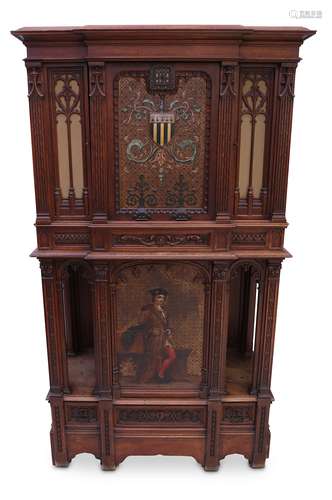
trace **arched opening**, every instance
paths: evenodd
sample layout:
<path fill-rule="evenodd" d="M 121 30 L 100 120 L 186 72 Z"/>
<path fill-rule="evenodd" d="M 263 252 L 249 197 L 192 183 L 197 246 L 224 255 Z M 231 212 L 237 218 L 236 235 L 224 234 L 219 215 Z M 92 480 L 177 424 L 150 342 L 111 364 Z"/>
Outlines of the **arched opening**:
<path fill-rule="evenodd" d="M 258 311 L 259 287 L 261 272 L 256 263 L 246 262 L 235 264 L 231 271 L 230 290 L 230 305 L 226 365 L 226 388 L 228 393 L 241 395 L 250 393 L 252 388 L 254 353 Z"/>
<path fill-rule="evenodd" d="M 68 374 L 68 382 L 71 393 L 84 394 L 88 394 L 92 393 L 95 383 L 95 370 L 94 349 L 93 326 L 92 303 L 92 288 L 91 271 L 86 263 L 75 261 L 65 265 L 63 270 L 62 285 L 62 300 L 64 319 L 64 329 Z"/>

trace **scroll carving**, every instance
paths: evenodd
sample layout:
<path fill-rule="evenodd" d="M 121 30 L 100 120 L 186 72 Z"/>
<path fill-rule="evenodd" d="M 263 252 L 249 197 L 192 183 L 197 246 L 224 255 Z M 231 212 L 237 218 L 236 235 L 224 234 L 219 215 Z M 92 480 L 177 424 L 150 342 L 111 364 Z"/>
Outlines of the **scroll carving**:
<path fill-rule="evenodd" d="M 105 89 L 104 64 L 95 65 L 89 64 L 90 74 L 90 88 L 89 97 L 96 97 L 94 96 L 106 97 Z"/>
<path fill-rule="evenodd" d="M 149 247 L 152 246 L 167 246 L 190 245 L 204 245 L 208 243 L 208 234 L 154 234 L 132 235 L 124 234 L 126 235 L 115 235 L 112 240 L 114 244 L 127 245 L 141 245 Z"/>
<path fill-rule="evenodd" d="M 44 98 L 43 87 L 41 72 L 41 67 L 39 66 L 33 66 L 28 68 L 28 96 L 29 98 L 33 97 L 37 97 Z"/>

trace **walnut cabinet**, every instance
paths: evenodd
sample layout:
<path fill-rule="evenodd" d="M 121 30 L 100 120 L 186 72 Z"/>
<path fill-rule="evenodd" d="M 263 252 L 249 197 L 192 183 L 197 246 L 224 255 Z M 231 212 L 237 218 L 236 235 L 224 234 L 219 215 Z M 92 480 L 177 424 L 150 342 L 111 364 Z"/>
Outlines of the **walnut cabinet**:
<path fill-rule="evenodd" d="M 11 32 L 27 46 L 27 67 L 37 219 L 36 224 L 38 247 L 32 254 L 39 259 L 43 289 L 50 386 L 48 397 L 52 414 L 51 439 L 53 465 L 66 467 L 77 453 L 89 452 L 99 459 L 104 470 L 112 470 L 129 455 L 180 455 L 193 457 L 208 471 L 217 470 L 221 459 L 236 452 L 245 456 L 252 468 L 264 467 L 270 444 L 269 413 L 273 397 L 270 388 L 281 262 L 290 255 L 283 245 L 286 222 L 285 214 L 295 72 L 299 59 L 299 46 L 315 32 L 300 27 L 286 28 L 230 26 L 87 26 L 83 27 L 23 28 Z"/>

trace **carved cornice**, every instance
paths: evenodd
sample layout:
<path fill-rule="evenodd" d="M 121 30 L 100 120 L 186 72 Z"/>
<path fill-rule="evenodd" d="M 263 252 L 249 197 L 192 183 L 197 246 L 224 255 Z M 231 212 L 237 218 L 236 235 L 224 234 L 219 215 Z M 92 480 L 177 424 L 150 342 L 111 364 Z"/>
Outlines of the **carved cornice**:
<path fill-rule="evenodd" d="M 74 232 L 76 233 L 55 233 L 54 236 L 54 240 L 56 244 L 72 245 L 81 244 L 89 244 L 90 238 L 89 233 L 78 233 Z"/>
<path fill-rule="evenodd" d="M 229 405 L 223 407 L 223 415 L 222 422 L 230 424 L 241 423 L 249 423 L 253 422 L 253 418 L 254 414 L 253 410 L 253 406 L 227 406 Z"/>
<path fill-rule="evenodd" d="M 255 244 L 259 243 L 260 244 L 264 244 L 266 239 L 266 234 L 265 232 L 261 232 L 257 233 L 251 232 L 246 233 L 244 232 L 238 233 L 234 232 L 233 234 L 232 232 L 232 243 L 245 244 L 250 244 L 254 243 Z"/>
<path fill-rule="evenodd" d="M 98 423 L 97 410 L 97 406 L 71 406 L 70 405 L 67 420 L 68 418 L 68 422 L 75 422 L 85 424 Z"/>

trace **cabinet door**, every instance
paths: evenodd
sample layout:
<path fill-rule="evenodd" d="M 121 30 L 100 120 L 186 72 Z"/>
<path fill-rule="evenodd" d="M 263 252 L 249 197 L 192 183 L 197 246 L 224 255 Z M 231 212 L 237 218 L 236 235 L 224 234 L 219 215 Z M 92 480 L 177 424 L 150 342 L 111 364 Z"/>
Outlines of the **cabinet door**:
<path fill-rule="evenodd" d="M 216 135 L 218 108 L 219 65 L 212 63 L 109 63 L 107 70 L 108 95 L 112 95 L 112 102 L 109 109 L 113 142 L 112 161 L 113 172 L 110 193 L 111 219 L 171 219 L 180 220 L 213 218 L 215 210 L 215 189 Z"/>

